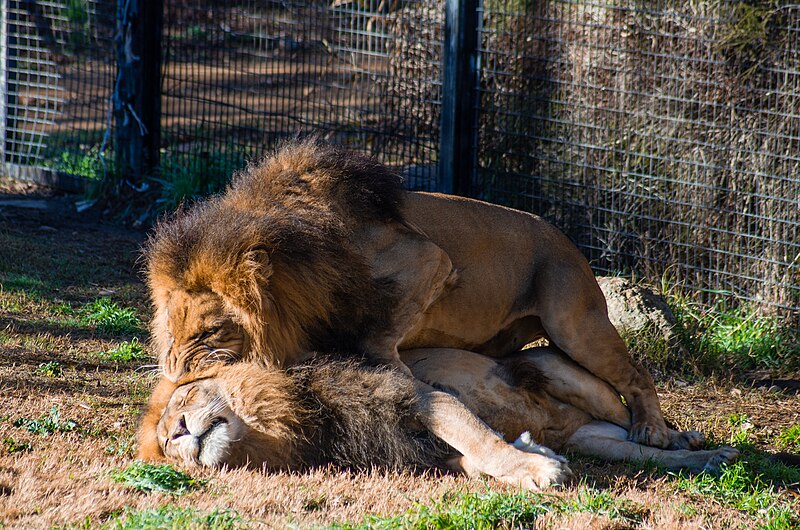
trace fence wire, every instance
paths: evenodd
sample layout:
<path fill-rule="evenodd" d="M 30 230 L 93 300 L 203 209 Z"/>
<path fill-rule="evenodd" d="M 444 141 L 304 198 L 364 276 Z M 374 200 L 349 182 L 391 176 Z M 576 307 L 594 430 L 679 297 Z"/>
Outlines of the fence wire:
<path fill-rule="evenodd" d="M 675 0 L 483 0 L 478 15 L 477 86 L 474 153 L 462 153 L 477 163 L 470 180 L 474 196 L 540 214 L 558 225 L 584 250 L 598 273 L 624 273 L 679 284 L 714 301 L 722 291 L 775 313 L 798 313 L 800 299 L 800 6 L 783 1 Z M 309 133 L 375 156 L 403 171 L 412 189 L 440 189 L 439 162 L 445 0 L 167 0 L 164 7 L 160 181 L 177 198 L 185 191 L 211 189 L 280 139 Z M 49 168 L 84 177 L 98 177 L 116 147 L 106 141 L 108 101 L 114 91 L 114 0 L 1 0 L 6 31 L 6 105 L 0 113 L 6 172 L 24 176 L 33 169 Z"/>
<path fill-rule="evenodd" d="M 164 34 L 162 135 L 165 149 L 162 169 L 169 180 L 173 171 L 196 173 L 196 180 L 212 185 L 216 174 L 226 176 L 246 159 L 256 157 L 279 139 L 310 133 L 378 157 L 387 163 L 404 169 L 419 188 L 435 189 L 440 95 L 439 66 L 443 17 L 417 2 L 375 4 L 343 1 L 227 2 L 206 0 L 166 4 Z"/>
<path fill-rule="evenodd" d="M 631 272 L 657 281 L 661 277 L 716 298 L 720 290 L 778 311 L 796 310 L 800 303 L 800 46 L 800 7 L 776 2 L 674 2 L 485 0 L 481 44 L 478 194 L 484 198 L 542 214 L 563 229 L 585 250 L 597 272 Z"/>
<path fill-rule="evenodd" d="M 106 141 L 108 153 L 101 153 L 108 125 L 108 103 L 112 92 L 115 75 L 113 38 L 115 2 L 99 0 L 47 1 L 5 0 L 3 4 L 5 23 L 5 69 L 5 118 L 0 126 L 4 137 L 2 152 L 7 173 L 17 177 L 50 180 L 66 187 L 74 187 L 75 181 L 55 178 L 54 173 L 88 179 L 100 179 L 113 164 L 113 144 Z"/>

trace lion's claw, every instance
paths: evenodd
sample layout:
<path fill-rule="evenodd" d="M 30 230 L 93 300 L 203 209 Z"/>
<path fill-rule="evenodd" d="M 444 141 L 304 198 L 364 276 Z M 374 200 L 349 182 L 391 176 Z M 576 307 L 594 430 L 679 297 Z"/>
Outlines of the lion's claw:
<path fill-rule="evenodd" d="M 730 464 L 736 461 L 739 456 L 738 450 L 727 446 L 723 446 L 713 451 L 715 454 L 708 460 L 703 469 L 704 472 L 717 475 L 721 472 L 721 464 Z"/>

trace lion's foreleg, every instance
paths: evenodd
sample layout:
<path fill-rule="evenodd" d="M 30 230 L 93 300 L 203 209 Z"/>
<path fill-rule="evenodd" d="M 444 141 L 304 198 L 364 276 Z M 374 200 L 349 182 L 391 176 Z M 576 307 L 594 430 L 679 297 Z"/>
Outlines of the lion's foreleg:
<path fill-rule="evenodd" d="M 436 436 L 464 455 L 449 462 L 449 466 L 470 474 L 486 474 L 503 482 L 533 490 L 564 482 L 571 477 L 572 473 L 566 463 L 544 455 L 520 451 L 504 441 L 501 437 L 467 409 L 463 404 L 450 394 L 436 390 L 422 382 L 416 381 L 415 385 L 419 399 L 417 411 L 423 424 Z"/>
<path fill-rule="evenodd" d="M 738 456 L 738 451 L 729 447 L 722 447 L 712 450 L 689 450 L 685 449 L 665 450 L 630 441 L 626 430 L 610 423 L 596 421 L 583 426 L 576 431 L 567 442 L 566 448 L 584 454 L 598 457 L 604 460 L 641 462 L 652 461 L 671 469 L 686 469 L 697 472 L 718 472 L 721 464 L 734 462 Z"/>
<path fill-rule="evenodd" d="M 456 280 L 453 265 L 447 253 L 425 236 L 411 227 L 395 223 L 371 226 L 361 240 L 369 242 L 360 249 L 370 263 L 373 277 L 379 279 L 390 280 L 396 297 L 388 327 L 368 338 L 363 347 L 374 358 L 396 366 L 410 375 L 410 371 L 399 360 L 398 348 L 404 339 L 421 320 L 425 312 L 446 290 Z"/>

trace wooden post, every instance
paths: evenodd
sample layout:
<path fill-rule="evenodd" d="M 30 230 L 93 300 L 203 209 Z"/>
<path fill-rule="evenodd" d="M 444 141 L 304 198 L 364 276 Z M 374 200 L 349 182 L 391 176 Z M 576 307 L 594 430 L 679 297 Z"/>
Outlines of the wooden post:
<path fill-rule="evenodd" d="M 478 8 L 480 0 L 446 0 L 443 84 L 442 117 L 440 144 L 440 188 L 441 192 L 468 195 L 471 190 L 472 173 L 475 167 L 477 135 L 477 82 L 478 60 L 477 47 L 479 16 Z"/>
<path fill-rule="evenodd" d="M 138 184 L 144 176 L 152 173 L 159 164 L 161 96 L 160 82 L 161 36 L 163 21 L 163 0 L 126 0 L 117 2 L 117 33 L 115 38 L 118 69 L 118 77 L 114 95 L 114 112 L 116 123 L 116 165 L 118 177 Z"/>

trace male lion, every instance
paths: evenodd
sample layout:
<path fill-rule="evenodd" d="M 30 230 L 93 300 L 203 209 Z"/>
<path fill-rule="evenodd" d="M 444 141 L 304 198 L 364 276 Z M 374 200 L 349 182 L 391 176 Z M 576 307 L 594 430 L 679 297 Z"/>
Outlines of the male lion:
<path fill-rule="evenodd" d="M 606 303 L 586 260 L 564 235 L 537 216 L 478 201 L 443 195 L 402 191 L 400 177 L 379 162 L 310 141 L 286 145 L 264 161 L 235 176 L 227 191 L 178 214 L 158 226 L 146 250 L 148 281 L 155 309 L 152 324 L 154 343 L 164 376 L 173 382 L 210 364 L 254 361 L 281 367 L 296 366 L 316 352 L 346 352 L 388 362 L 408 372 L 399 359 L 398 350 L 440 347 L 462 348 L 492 356 L 507 356 L 542 335 L 625 397 L 633 415 L 628 437 L 633 441 L 659 447 L 686 448 L 694 440 L 666 427 L 649 373 L 635 366 L 607 315 Z M 442 437 L 494 476 L 505 474 L 511 463 L 526 467 L 515 455 L 498 456 L 483 425 L 452 397 L 418 383 L 419 396 L 426 404 L 425 412 L 449 434 Z"/>
<path fill-rule="evenodd" d="M 475 474 L 481 470 L 468 456 L 459 456 L 436 439 L 424 425 L 426 416 L 411 380 L 393 370 L 370 368 L 350 362 L 332 361 L 306 364 L 285 371 L 248 363 L 214 367 L 204 375 L 195 374 L 176 384 L 163 380 L 158 402 L 146 413 L 160 418 L 140 433 L 139 457 L 151 460 L 167 459 L 193 465 L 292 469 L 328 463 L 362 469 L 374 467 L 435 466 Z M 448 349 L 407 350 L 400 355 L 415 377 L 453 393 L 476 414 L 520 449 L 536 453 L 545 476 L 531 475 L 532 482 L 522 484 L 532 489 L 553 482 L 545 475 L 553 468 L 566 470 L 565 460 L 548 449 L 569 449 L 608 460 L 655 461 L 669 468 L 718 471 L 720 464 L 734 461 L 737 451 L 727 447 L 707 451 L 663 450 L 625 440 L 631 417 L 614 390 L 553 348 L 534 348 L 498 361 L 467 351 Z M 686 435 L 701 438 L 699 432 Z"/>

